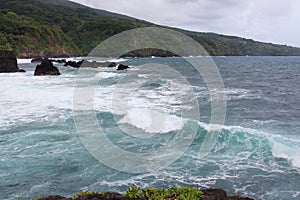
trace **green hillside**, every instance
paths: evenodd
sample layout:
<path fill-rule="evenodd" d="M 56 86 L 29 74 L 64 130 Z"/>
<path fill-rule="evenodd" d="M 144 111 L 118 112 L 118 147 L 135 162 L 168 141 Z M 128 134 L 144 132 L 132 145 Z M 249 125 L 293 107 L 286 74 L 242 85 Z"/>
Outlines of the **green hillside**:
<path fill-rule="evenodd" d="M 59 56 L 66 54 L 71 56 L 78 55 L 86 55 L 97 45 L 104 40 L 118 33 L 135 28 L 151 26 L 158 26 L 151 23 L 126 16 L 113 13 L 101 10 L 94 9 L 72 2 L 65 0 L 54 0 L 50 1 L 44 0 L 0 0 L 0 48 L 9 48 L 14 50 L 21 57 L 31 57 L 36 55 Z M 300 55 L 300 49 L 281 45 L 275 45 L 267 43 L 262 43 L 251 40 L 236 37 L 219 35 L 212 33 L 203 33 L 193 32 L 177 29 L 173 29 L 188 35 L 197 41 L 212 55 Z M 150 51 L 143 51 L 150 55 Z"/>
<path fill-rule="evenodd" d="M 19 56 L 24 57 L 32 57 L 38 54 L 51 56 L 69 54 L 79 54 L 81 53 L 77 46 L 73 43 L 71 39 L 61 30 L 60 26 L 56 25 L 46 25 L 42 23 L 27 17 L 18 15 L 14 12 L 10 12 L 4 13 L 0 12 L 0 31 L 0 48 L 4 48 L 16 51 Z"/>

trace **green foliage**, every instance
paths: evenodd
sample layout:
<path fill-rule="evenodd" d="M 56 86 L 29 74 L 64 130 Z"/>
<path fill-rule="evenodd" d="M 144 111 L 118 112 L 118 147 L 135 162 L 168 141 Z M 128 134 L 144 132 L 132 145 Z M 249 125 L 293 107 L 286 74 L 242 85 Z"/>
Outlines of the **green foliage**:
<path fill-rule="evenodd" d="M 14 49 L 18 53 L 22 52 L 25 55 L 33 56 L 42 52 L 52 51 L 54 54 L 56 50 L 57 51 L 62 51 L 62 49 L 70 50 L 76 54 L 81 54 L 77 47 L 68 36 L 64 35 L 63 31 L 61 30 L 59 26 L 51 25 L 45 25 L 25 16 L 21 16 L 11 12 L 7 12 L 2 11 L 0 14 L 0 46 L 9 49 Z"/>
<path fill-rule="evenodd" d="M 93 9 L 76 3 L 65 0 L 54 0 L 50 1 L 46 0 L 0 0 L 0 45 L 14 49 L 20 56 L 28 56 L 50 53 L 57 55 L 64 51 L 71 56 L 78 55 L 86 55 L 101 42 L 114 35 L 130 29 L 152 26 L 161 27 L 154 24 L 122 15 L 111 13 L 106 11 Z M 262 43 L 237 37 L 227 36 L 210 33 L 202 33 L 187 31 L 179 29 L 173 29 L 191 37 L 202 45 L 207 50 L 210 55 L 266 55 L 300 55 L 300 49 L 281 45 L 277 45 L 266 43 Z M 153 51 L 145 50 L 137 52 L 139 56 L 149 56 L 155 54 L 168 57 L 169 53 L 164 51 Z"/>
<path fill-rule="evenodd" d="M 120 32 L 135 28 L 147 26 L 151 24 L 124 16 L 110 13 L 109 12 L 96 10 L 70 2 L 57 0 L 53 2 L 40 0 L 14 0 L 8 1 L 4 0 L 0 0 L 0 18 L 1 22 L 0 27 L 0 33 L 4 34 L 8 41 L 15 48 L 20 47 L 21 52 L 28 52 L 33 51 L 37 54 L 43 51 L 48 51 L 58 43 L 61 49 L 65 49 L 71 55 L 86 55 L 102 41 Z M 28 44 L 34 42 L 34 48 Z"/>
<path fill-rule="evenodd" d="M 159 189 L 147 188 L 142 190 L 141 191 L 139 187 L 135 187 L 128 189 L 125 195 L 125 196 L 134 199 L 138 198 L 142 198 L 148 200 L 165 200 L 169 199 L 184 200 L 200 200 L 203 194 L 200 190 L 190 187 L 173 187 L 169 189 Z"/>
<path fill-rule="evenodd" d="M 129 188 L 123 196 L 127 197 L 133 200 L 137 199 L 154 200 L 199 200 L 202 198 L 203 192 L 195 188 L 189 187 L 173 187 L 169 189 L 154 189 L 150 187 L 143 189 L 139 187 L 131 187 L 133 188 Z M 88 197 L 90 195 L 100 194 L 101 195 L 105 195 L 105 192 L 91 192 L 84 190 L 81 191 L 81 192 L 75 195 L 70 199 L 74 200 L 79 199 L 84 199 Z M 47 198 L 46 196 L 41 196 L 38 198 L 33 200 L 41 200 Z"/>
<path fill-rule="evenodd" d="M 81 190 L 83 191 L 79 191 L 81 192 L 75 195 L 70 199 L 74 200 L 79 199 L 81 197 L 87 196 L 90 195 L 99 194 L 103 194 L 99 192 L 98 193 L 96 192 L 90 192 L 85 190 Z"/>
<path fill-rule="evenodd" d="M 126 192 L 124 196 L 128 197 L 132 199 L 134 199 L 142 197 L 142 194 L 140 192 L 140 187 L 131 187 L 133 188 L 129 188 Z"/>

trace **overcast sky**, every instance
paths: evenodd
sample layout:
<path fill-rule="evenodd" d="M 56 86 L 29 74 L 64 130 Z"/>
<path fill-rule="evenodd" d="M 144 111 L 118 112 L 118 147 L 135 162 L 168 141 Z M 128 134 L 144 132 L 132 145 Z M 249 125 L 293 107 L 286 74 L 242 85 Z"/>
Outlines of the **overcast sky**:
<path fill-rule="evenodd" d="M 300 47 L 300 0 L 72 0 L 95 8 L 102 9 L 126 15 L 156 23 L 161 25 L 165 25 L 204 32 L 212 32 L 230 35 L 240 36 L 261 41 L 290 45 Z"/>

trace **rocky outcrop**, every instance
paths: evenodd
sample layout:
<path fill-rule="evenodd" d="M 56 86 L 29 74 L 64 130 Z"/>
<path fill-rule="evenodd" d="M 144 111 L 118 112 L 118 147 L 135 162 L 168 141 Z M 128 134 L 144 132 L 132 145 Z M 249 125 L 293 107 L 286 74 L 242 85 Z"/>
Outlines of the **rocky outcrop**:
<path fill-rule="evenodd" d="M 31 61 L 31 63 L 40 63 L 44 60 L 43 59 L 41 56 L 38 56 L 34 57 Z"/>
<path fill-rule="evenodd" d="M 45 58 L 40 65 L 36 65 L 38 66 L 36 67 L 34 75 L 37 76 L 41 76 L 52 75 L 52 76 L 56 75 L 60 75 L 60 73 L 57 67 L 54 67 L 53 63 L 47 58 Z"/>
<path fill-rule="evenodd" d="M 110 68 L 117 67 L 117 63 L 113 62 L 107 65 L 109 66 L 106 66 Z"/>
<path fill-rule="evenodd" d="M 233 196 L 227 196 L 226 192 L 222 189 L 205 189 L 207 190 L 202 190 L 203 194 L 201 200 L 254 200 L 252 199 L 247 197 Z"/>
<path fill-rule="evenodd" d="M 38 199 L 40 200 L 73 200 L 71 198 L 67 198 L 57 195 L 53 195 L 43 198 Z"/>
<path fill-rule="evenodd" d="M 125 70 L 130 68 L 130 67 L 126 65 L 120 64 L 117 68 L 117 70 Z"/>
<path fill-rule="evenodd" d="M 64 64 L 64 66 L 70 66 L 74 68 L 80 68 L 82 64 L 84 61 L 85 60 L 82 60 L 78 62 L 73 61 L 69 61 Z"/>
<path fill-rule="evenodd" d="M 21 72 L 25 72 L 25 70 L 21 69 L 18 68 L 18 66 L 16 56 L 14 53 L 14 52 L 6 50 L 0 50 L 0 73 L 8 73 Z"/>
<path fill-rule="evenodd" d="M 40 200 L 73 200 L 71 199 L 80 200 L 131 200 L 131 198 L 129 198 L 117 193 L 107 192 L 108 193 L 98 194 L 100 193 L 88 194 L 74 198 L 67 198 L 60 196 L 49 196 L 44 198 L 40 198 Z M 144 199 L 138 198 L 133 199 L 136 200 L 142 200 Z"/>
<path fill-rule="evenodd" d="M 106 67 L 111 68 L 119 66 L 114 62 L 100 62 L 92 61 L 82 60 L 78 62 L 74 61 L 71 61 L 65 62 L 64 66 L 70 66 L 74 68 L 81 68 L 79 67 L 88 68 L 101 68 Z M 123 65 L 121 65 L 120 69 L 117 70 L 120 70 L 127 69 L 130 67 Z M 84 62 L 84 66 L 83 64 Z"/>
<path fill-rule="evenodd" d="M 71 199 L 80 200 L 132 200 L 130 199 L 139 200 L 147 200 L 143 198 L 132 198 L 126 197 L 118 193 L 115 193 L 107 192 L 105 193 L 89 193 L 84 195 L 76 196 L 72 198 L 67 198 L 59 196 L 50 196 L 43 198 L 39 199 L 42 200 L 73 200 Z M 254 200 L 252 199 L 247 197 L 233 196 L 228 196 L 224 190 L 222 189 L 205 189 L 207 190 L 202 190 L 203 194 L 201 200 Z M 166 199 L 169 200 L 174 200 L 178 199 L 178 198 L 176 194 Z"/>
<path fill-rule="evenodd" d="M 54 62 L 62 64 L 65 64 L 67 62 L 66 59 L 51 59 L 50 61 L 53 63 Z"/>

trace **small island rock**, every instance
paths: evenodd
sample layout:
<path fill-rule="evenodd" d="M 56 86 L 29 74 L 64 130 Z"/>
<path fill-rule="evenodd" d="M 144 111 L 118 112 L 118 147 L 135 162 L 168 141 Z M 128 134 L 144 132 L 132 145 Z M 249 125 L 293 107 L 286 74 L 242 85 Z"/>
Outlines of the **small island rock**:
<path fill-rule="evenodd" d="M 117 67 L 117 63 L 113 62 L 111 63 L 106 67 L 112 68 L 113 67 Z"/>
<path fill-rule="evenodd" d="M 60 75 L 60 73 L 57 67 L 53 66 L 52 62 L 47 58 L 45 58 L 40 65 L 36 65 L 38 66 L 36 67 L 34 75 L 37 76 L 54 75 Z"/>
<path fill-rule="evenodd" d="M 85 60 L 82 60 L 78 62 L 72 61 L 65 62 L 64 66 L 67 66 L 65 67 L 70 66 L 74 68 L 80 68 L 82 64 L 84 61 Z"/>
<path fill-rule="evenodd" d="M 117 70 L 121 71 L 119 70 L 125 70 L 130 68 L 130 67 L 126 65 L 120 64 L 117 68 Z"/>

